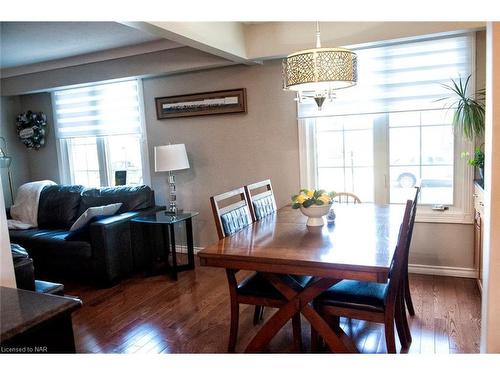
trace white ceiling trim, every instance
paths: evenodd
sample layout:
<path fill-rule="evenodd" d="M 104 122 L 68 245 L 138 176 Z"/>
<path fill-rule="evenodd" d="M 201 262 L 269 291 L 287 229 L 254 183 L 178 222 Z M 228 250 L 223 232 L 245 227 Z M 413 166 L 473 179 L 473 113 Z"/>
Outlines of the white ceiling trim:
<path fill-rule="evenodd" d="M 5 78 L 63 68 L 98 62 L 126 57 L 164 50 L 172 49 L 182 47 L 182 45 L 173 41 L 164 39 L 133 45 L 121 47 L 95 52 L 42 62 L 38 63 L 3 69 L 0 70 L 0 77 Z"/>
<path fill-rule="evenodd" d="M 216 56 L 238 63 L 249 65 L 261 63 L 258 59 L 252 60 L 247 58 L 246 47 L 246 26 L 241 22 L 122 22 L 122 24 L 129 26 L 158 37 L 165 38 Z"/>

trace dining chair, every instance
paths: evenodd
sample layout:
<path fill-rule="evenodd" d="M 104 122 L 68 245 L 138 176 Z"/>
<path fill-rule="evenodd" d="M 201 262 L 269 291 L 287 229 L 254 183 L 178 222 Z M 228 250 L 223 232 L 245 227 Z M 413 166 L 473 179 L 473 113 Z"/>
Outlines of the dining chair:
<path fill-rule="evenodd" d="M 386 283 L 382 283 L 348 280 L 342 280 L 317 297 L 313 303 L 314 308 L 332 325 L 334 330 L 340 330 L 339 322 L 341 315 L 350 318 L 370 321 L 384 324 L 387 350 L 390 353 L 396 353 L 394 326 L 395 322 L 402 349 L 407 350 L 411 341 L 404 303 L 404 287 L 405 270 L 408 248 L 407 243 L 414 206 L 412 200 L 407 200 L 404 216 L 400 229 L 397 243 L 391 263 L 389 273 L 390 277 Z M 318 343 L 318 333 L 311 328 L 311 344 L 314 350 Z"/>
<path fill-rule="evenodd" d="M 337 192 L 334 197 L 332 201 L 339 203 L 355 203 L 353 204 L 361 203 L 361 201 L 359 197 L 353 193 L 347 192 Z"/>
<path fill-rule="evenodd" d="M 249 204 L 250 212 L 252 216 L 252 220 L 255 222 L 276 211 L 276 203 L 270 179 L 267 179 L 262 181 L 244 186 L 245 191 Z M 254 314 L 254 324 L 263 319 L 264 310 L 263 306 L 256 306 Z"/>
<path fill-rule="evenodd" d="M 255 273 L 238 282 L 236 278 L 237 269 L 226 269 L 226 274 L 229 286 L 231 313 L 230 333 L 227 352 L 234 353 L 237 340 L 239 323 L 239 304 L 255 305 L 254 324 L 258 322 L 262 314 L 262 306 L 279 308 L 288 302 L 285 298 L 261 273 Z M 242 187 L 210 198 L 213 213 L 219 239 L 235 234 L 252 223 L 252 217 L 250 211 L 248 198 L 245 193 L 245 189 Z M 292 318 L 292 323 L 295 351 L 302 351 L 301 323 L 299 313 Z M 296 277 L 284 275 L 283 279 L 293 288 L 298 291 L 306 285 L 310 278 L 304 277 Z M 226 205 L 228 201 L 233 202 Z"/>
<path fill-rule="evenodd" d="M 244 187 L 248 200 L 250 203 L 250 210 L 252 217 L 253 221 L 257 221 L 270 214 L 276 211 L 277 209 L 276 203 L 270 179 L 269 179 L 247 185 Z"/>
<path fill-rule="evenodd" d="M 415 316 L 415 312 L 411 296 L 409 284 L 408 270 L 409 254 L 412 237 L 416 214 L 418 201 L 421 188 L 419 186 L 415 186 L 416 190 L 413 202 L 412 211 L 411 221 L 410 222 L 409 233 L 407 241 L 407 253 L 408 255 L 406 259 L 405 276 L 404 297 L 405 303 L 409 313 L 411 316 Z"/>

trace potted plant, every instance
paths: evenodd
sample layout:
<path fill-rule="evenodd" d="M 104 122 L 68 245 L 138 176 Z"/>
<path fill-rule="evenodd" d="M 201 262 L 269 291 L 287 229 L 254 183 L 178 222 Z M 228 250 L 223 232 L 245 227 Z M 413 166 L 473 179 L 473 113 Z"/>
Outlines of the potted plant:
<path fill-rule="evenodd" d="M 482 147 L 476 147 L 474 153 L 474 157 L 467 160 L 467 162 L 469 165 L 477 168 L 481 179 L 484 179 L 484 153 L 481 148 Z M 462 157 L 470 157 L 470 154 L 467 152 L 462 152 Z"/>
<path fill-rule="evenodd" d="M 454 108 L 454 113 L 452 122 L 455 129 L 460 132 L 469 140 L 473 140 L 475 136 L 480 136 L 484 133 L 485 119 L 485 112 L 484 101 L 485 89 L 478 90 L 475 95 L 470 95 L 468 87 L 470 82 L 471 75 L 469 75 L 464 83 L 461 77 L 457 80 L 452 79 L 450 85 L 444 84 L 442 86 L 452 92 L 452 96 L 443 98 L 438 100 L 452 100 L 449 104 L 448 108 Z"/>
<path fill-rule="evenodd" d="M 292 196 L 292 209 L 300 209 L 303 214 L 308 217 L 306 225 L 311 226 L 322 226 L 324 223 L 323 218 L 329 211 L 335 196 L 335 192 L 327 192 L 324 190 L 319 190 L 301 189 L 299 194 Z"/>

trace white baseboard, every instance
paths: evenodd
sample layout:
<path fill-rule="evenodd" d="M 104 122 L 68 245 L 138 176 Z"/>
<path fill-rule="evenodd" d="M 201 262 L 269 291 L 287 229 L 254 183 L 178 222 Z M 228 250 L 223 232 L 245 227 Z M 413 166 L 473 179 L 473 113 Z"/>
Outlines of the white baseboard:
<path fill-rule="evenodd" d="M 454 267 L 442 266 L 422 265 L 416 264 L 410 264 L 408 268 L 410 273 L 431 275 L 444 276 L 460 277 L 467 278 L 478 278 L 478 271 L 473 268 Z"/>
<path fill-rule="evenodd" d="M 458 267 L 438 266 L 427 265 L 413 264 L 409 264 L 409 273 L 442 276 L 446 276 L 468 278 L 478 278 L 478 271 L 473 268 Z M 187 247 L 183 246 L 179 246 L 178 252 L 183 253 L 187 253 Z M 204 247 L 195 247 L 194 252 L 195 254 L 202 250 Z"/>

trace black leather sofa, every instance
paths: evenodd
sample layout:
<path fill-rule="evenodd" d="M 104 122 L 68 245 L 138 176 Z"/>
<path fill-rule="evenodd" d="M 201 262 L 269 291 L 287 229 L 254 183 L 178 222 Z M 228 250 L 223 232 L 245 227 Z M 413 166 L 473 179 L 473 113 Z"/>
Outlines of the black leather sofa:
<path fill-rule="evenodd" d="M 44 293 L 59 295 L 64 295 L 64 286 L 63 284 L 40 280 L 36 280 L 34 274 L 34 268 L 33 261 L 29 256 L 25 249 L 17 244 L 11 244 L 11 250 L 13 261 L 17 288 Z"/>
<path fill-rule="evenodd" d="M 77 277 L 104 286 L 112 285 L 122 277 L 138 269 L 138 265 L 144 264 L 144 251 L 136 246 L 132 246 L 129 220 L 140 214 L 146 214 L 156 211 L 154 193 L 148 186 L 127 186 L 96 188 L 85 188 L 79 185 L 54 185 L 45 187 L 40 194 L 38 214 L 38 228 L 22 230 L 9 230 L 10 241 L 24 247 L 36 264 L 35 274 L 36 278 L 48 278 L 55 281 L 60 277 Z M 89 207 L 108 205 L 114 203 L 123 203 L 117 214 L 90 223 L 87 233 L 83 233 L 82 238 L 68 240 L 69 229 L 79 216 Z"/>

